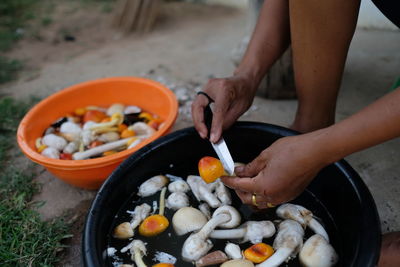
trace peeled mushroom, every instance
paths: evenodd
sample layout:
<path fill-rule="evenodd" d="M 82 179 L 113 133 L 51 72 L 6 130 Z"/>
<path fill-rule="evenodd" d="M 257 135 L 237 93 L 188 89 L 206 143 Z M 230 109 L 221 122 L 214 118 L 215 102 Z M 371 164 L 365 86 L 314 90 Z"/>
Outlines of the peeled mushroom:
<path fill-rule="evenodd" d="M 221 203 L 218 199 L 211 191 L 209 187 L 200 176 L 189 175 L 187 178 L 187 182 L 189 185 L 193 193 L 198 201 L 203 201 L 207 203 L 210 207 L 215 208 L 220 207 Z"/>
<path fill-rule="evenodd" d="M 209 205 L 207 203 L 203 203 L 198 206 L 198 207 L 201 212 L 205 215 L 208 220 L 211 218 L 211 214 Z"/>
<path fill-rule="evenodd" d="M 241 218 L 239 213 L 234 207 L 230 206 L 223 206 L 215 210 L 212 218 L 203 226 L 199 232 L 190 235 L 185 241 L 183 245 L 182 252 L 182 256 L 184 260 L 189 261 L 195 261 L 204 256 L 212 248 L 213 244 L 208 238 L 211 232 L 217 227 L 236 227 L 240 222 Z"/>
<path fill-rule="evenodd" d="M 58 150 L 59 151 L 63 150 L 66 145 L 67 145 L 67 141 L 63 138 L 54 134 L 47 134 L 49 135 L 45 135 L 42 139 L 42 143 L 48 147 L 50 147 Z"/>
<path fill-rule="evenodd" d="M 189 200 L 188 196 L 184 193 L 180 192 L 175 192 L 171 194 L 170 194 L 167 199 L 167 207 L 172 209 L 177 210 L 181 208 L 189 206 Z"/>
<path fill-rule="evenodd" d="M 120 224 L 114 229 L 113 237 L 117 238 L 118 239 L 126 239 L 130 238 L 134 236 L 134 233 L 132 228 L 129 222 L 125 222 Z"/>
<path fill-rule="evenodd" d="M 72 154 L 77 151 L 78 151 L 79 145 L 75 142 L 71 142 L 67 144 L 63 150 L 64 153 Z"/>
<path fill-rule="evenodd" d="M 180 209 L 174 214 L 172 219 L 173 227 L 177 235 L 180 236 L 186 234 L 190 232 L 196 231 L 200 229 L 207 223 L 207 219 L 203 214 L 202 212 L 192 207 L 184 207 Z"/>
<path fill-rule="evenodd" d="M 225 247 L 225 252 L 230 259 L 242 259 L 243 257 L 242 252 L 240 248 L 237 244 L 231 243 L 228 242 Z"/>
<path fill-rule="evenodd" d="M 72 133 L 79 134 L 82 130 L 82 128 L 77 124 L 73 122 L 68 121 L 64 123 L 60 126 L 60 132 L 63 133 Z"/>
<path fill-rule="evenodd" d="M 168 178 L 163 175 L 158 175 L 149 179 L 140 185 L 138 192 L 138 195 L 142 197 L 146 197 L 150 196 L 159 191 L 169 182 Z"/>
<path fill-rule="evenodd" d="M 235 260 L 231 260 L 224 263 L 219 267 L 254 267 L 254 264 L 250 261 L 243 259 L 237 259 Z"/>
<path fill-rule="evenodd" d="M 299 257 L 301 264 L 306 267 L 330 267 L 335 265 L 338 260 L 338 256 L 334 249 L 327 241 L 323 236 L 316 234 L 308 239 L 304 244 L 300 252 Z"/>
<path fill-rule="evenodd" d="M 168 190 L 173 193 L 178 192 L 186 193 L 186 192 L 190 190 L 189 185 L 183 180 L 177 180 L 173 182 L 171 182 L 168 186 Z"/>
<path fill-rule="evenodd" d="M 280 218 L 287 219 L 291 219 L 296 221 L 301 224 L 304 229 L 307 225 L 311 229 L 317 234 L 323 236 L 329 243 L 329 237 L 323 226 L 313 217 L 313 213 L 309 210 L 299 205 L 287 203 L 282 205 L 277 208 L 276 213 Z"/>
<path fill-rule="evenodd" d="M 117 103 L 112 105 L 107 109 L 106 113 L 108 116 L 112 116 L 113 114 L 118 112 L 119 113 L 123 114 L 124 112 L 124 105 Z"/>
<path fill-rule="evenodd" d="M 120 139 L 120 135 L 116 132 L 108 132 L 100 135 L 97 139 L 102 142 L 107 143 L 119 140 Z"/>
<path fill-rule="evenodd" d="M 147 124 L 143 122 L 137 122 L 127 128 L 130 129 L 134 131 L 138 136 L 142 136 L 149 137 L 155 133 L 155 131 L 152 127 Z"/>
<path fill-rule="evenodd" d="M 60 153 L 58 150 L 52 147 L 48 147 L 44 149 L 41 153 L 41 155 L 45 156 L 46 157 L 55 159 L 59 159 Z"/>
<path fill-rule="evenodd" d="M 263 262 L 255 266 L 258 267 L 274 267 L 279 266 L 289 258 L 295 256 L 303 245 L 303 241 L 304 231 L 301 225 L 297 222 L 293 220 L 285 220 L 279 224 L 278 233 L 274 241 L 273 248 L 274 246 L 275 252 L 273 255 Z"/>
<path fill-rule="evenodd" d="M 232 201 L 231 199 L 231 195 L 229 191 L 222 182 L 222 181 L 218 179 L 215 183 L 216 183 L 215 192 L 215 194 L 219 200 L 220 200 L 223 205 L 231 205 Z"/>
<path fill-rule="evenodd" d="M 274 235 L 276 231 L 275 227 L 273 223 L 269 221 L 248 221 L 240 227 L 236 229 L 220 230 L 214 230 L 210 235 L 211 238 L 220 239 L 242 239 L 241 243 L 249 241 L 254 244 L 262 242 L 263 238 L 268 238 Z"/>
<path fill-rule="evenodd" d="M 139 226 L 142 221 L 149 215 L 151 208 L 148 204 L 144 203 L 142 205 L 136 206 L 134 211 L 132 215 L 132 219 L 130 222 L 131 228 L 134 229 L 138 226 Z"/>

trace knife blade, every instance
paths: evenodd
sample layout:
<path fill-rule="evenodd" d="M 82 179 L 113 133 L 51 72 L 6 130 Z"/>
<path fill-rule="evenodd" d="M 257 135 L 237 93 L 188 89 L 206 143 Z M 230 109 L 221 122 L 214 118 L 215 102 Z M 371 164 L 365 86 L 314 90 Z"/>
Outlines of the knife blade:
<path fill-rule="evenodd" d="M 220 140 L 216 143 L 214 143 L 210 142 L 217 155 L 221 162 L 225 170 L 228 174 L 232 176 L 234 173 L 234 162 L 228 148 L 226 143 L 223 137 L 221 136 Z M 205 107 L 204 112 L 204 120 L 208 130 L 208 135 L 210 135 L 212 119 L 213 117 L 213 113 L 211 107 L 211 102 Z"/>

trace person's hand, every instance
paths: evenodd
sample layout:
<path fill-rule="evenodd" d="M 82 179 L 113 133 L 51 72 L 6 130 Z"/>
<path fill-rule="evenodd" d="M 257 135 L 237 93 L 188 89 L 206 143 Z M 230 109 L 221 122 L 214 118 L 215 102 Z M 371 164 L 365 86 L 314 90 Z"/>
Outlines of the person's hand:
<path fill-rule="evenodd" d="M 221 179 L 225 185 L 235 190 L 243 203 L 253 205 L 252 195 L 256 193 L 256 202 L 259 208 L 265 208 L 280 204 L 291 200 L 301 194 L 307 186 L 320 170 L 329 163 L 323 150 L 323 146 L 315 143 L 315 139 L 312 134 L 302 135 L 282 138 L 278 140 L 265 150 L 255 159 L 247 165 L 235 168 L 235 172 L 238 177 L 222 177 Z"/>
<path fill-rule="evenodd" d="M 210 136 L 210 141 L 216 143 L 220 138 L 223 130 L 227 129 L 229 127 L 251 106 L 257 87 L 251 79 L 243 75 L 236 75 L 231 77 L 210 79 L 202 91 L 206 93 L 215 101 L 213 108 L 213 118 Z M 195 99 L 192 105 L 192 114 L 194 125 L 199 134 L 202 138 L 206 138 L 208 135 L 208 131 L 204 121 L 204 108 L 208 105 L 209 101 L 206 96 L 199 94 Z"/>

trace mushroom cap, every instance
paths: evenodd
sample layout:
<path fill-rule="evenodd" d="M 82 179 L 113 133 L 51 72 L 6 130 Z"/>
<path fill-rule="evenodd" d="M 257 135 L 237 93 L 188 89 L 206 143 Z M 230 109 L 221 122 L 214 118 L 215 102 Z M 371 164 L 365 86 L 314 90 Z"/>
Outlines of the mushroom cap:
<path fill-rule="evenodd" d="M 133 240 L 132 243 L 132 245 L 130 249 L 132 255 L 136 254 L 135 253 L 135 250 L 141 251 L 139 252 L 143 255 L 146 255 L 147 251 L 146 247 L 144 242 L 140 240 Z"/>
<path fill-rule="evenodd" d="M 302 246 L 303 242 L 304 231 L 302 227 L 298 222 L 293 220 L 287 219 L 280 223 L 279 226 L 278 233 L 275 238 L 273 245 L 274 249 L 277 250 L 280 248 L 288 248 L 293 250 L 292 256 L 296 255 Z"/>
<path fill-rule="evenodd" d="M 250 261 L 242 259 L 234 259 L 236 260 L 231 260 L 224 263 L 219 267 L 254 267 L 254 264 Z"/>
<path fill-rule="evenodd" d="M 246 234 L 244 238 L 244 241 L 249 241 L 254 244 L 262 242 L 263 238 L 268 238 L 274 235 L 276 231 L 274 224 L 270 221 L 249 221 L 243 225 L 248 227 L 247 228 Z"/>
<path fill-rule="evenodd" d="M 215 210 L 212 217 L 218 216 L 220 214 L 224 214 L 222 213 L 229 214 L 231 217 L 230 221 L 227 222 L 219 225 L 219 227 L 226 228 L 232 228 L 236 227 L 240 224 L 241 220 L 241 216 L 237 210 L 233 207 L 228 205 L 224 205 L 226 206 L 222 206 Z"/>
<path fill-rule="evenodd" d="M 324 237 L 318 234 L 312 236 L 305 242 L 303 247 L 300 252 L 299 257 L 300 261 L 304 266 L 309 267 L 327 267 L 334 266 L 338 260 L 338 256 L 334 249 L 327 241 Z"/>
<path fill-rule="evenodd" d="M 226 245 L 224 250 L 226 254 L 227 254 L 230 259 L 242 259 L 243 257 L 241 249 L 237 244 L 232 243 L 228 242 Z"/>
<path fill-rule="evenodd" d="M 181 192 L 175 192 L 171 194 L 170 194 L 168 198 L 167 199 L 167 207 L 175 210 L 180 209 L 180 208 L 189 206 L 189 199 L 187 195 L 185 193 Z"/>
<path fill-rule="evenodd" d="M 199 210 L 195 208 L 191 207 L 184 207 L 180 209 L 173 215 L 172 222 L 175 232 L 180 236 L 200 229 L 207 223 L 207 219 L 203 213 Z"/>
<path fill-rule="evenodd" d="M 169 181 L 169 179 L 163 175 L 158 175 L 149 179 L 143 183 L 139 186 L 138 195 L 142 197 L 146 197 L 152 195 L 163 188 Z"/>
<path fill-rule="evenodd" d="M 177 180 L 173 182 L 171 182 L 168 186 L 168 188 L 170 192 L 180 192 L 185 193 L 190 190 L 190 188 L 188 184 L 183 180 Z"/>

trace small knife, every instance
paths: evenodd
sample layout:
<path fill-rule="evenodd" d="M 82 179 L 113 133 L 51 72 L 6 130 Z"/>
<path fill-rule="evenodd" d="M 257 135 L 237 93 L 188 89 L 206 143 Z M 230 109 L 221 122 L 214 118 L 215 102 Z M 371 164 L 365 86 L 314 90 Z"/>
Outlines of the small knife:
<path fill-rule="evenodd" d="M 219 158 L 226 172 L 231 176 L 234 174 L 234 162 L 223 137 L 221 136 L 220 140 L 216 143 L 215 144 L 211 142 L 210 142 Z M 212 109 L 210 108 L 211 102 L 205 107 L 204 112 L 204 120 L 208 130 L 208 135 L 210 135 L 212 119 L 213 117 Z"/>

